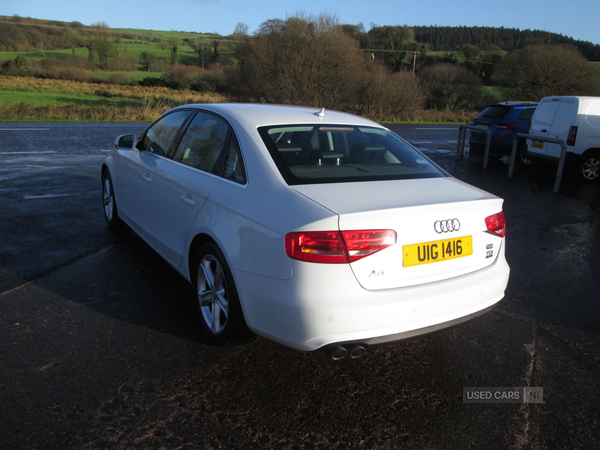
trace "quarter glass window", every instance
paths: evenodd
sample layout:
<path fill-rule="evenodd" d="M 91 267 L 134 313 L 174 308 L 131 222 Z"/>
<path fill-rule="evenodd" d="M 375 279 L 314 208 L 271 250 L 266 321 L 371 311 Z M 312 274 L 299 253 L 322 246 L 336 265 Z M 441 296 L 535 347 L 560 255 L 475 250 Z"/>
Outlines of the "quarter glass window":
<path fill-rule="evenodd" d="M 238 142 L 233 134 L 229 143 L 225 161 L 224 178 L 242 184 L 246 183 L 245 173 Z"/>

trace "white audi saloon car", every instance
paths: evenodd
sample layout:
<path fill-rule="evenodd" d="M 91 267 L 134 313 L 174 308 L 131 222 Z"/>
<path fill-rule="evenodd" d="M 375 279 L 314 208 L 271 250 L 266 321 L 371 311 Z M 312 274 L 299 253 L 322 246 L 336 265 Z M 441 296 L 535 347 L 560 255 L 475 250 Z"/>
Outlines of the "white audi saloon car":
<path fill-rule="evenodd" d="M 250 332 L 302 351 L 328 350 L 334 359 L 361 356 L 368 347 L 408 339 L 453 326 L 483 314 L 503 298 L 510 273 L 505 256 L 505 219 L 500 198 L 453 178 L 408 143 L 378 123 L 350 114 L 314 108 L 257 104 L 208 104 L 179 106 L 160 117 L 140 136 L 120 135 L 101 167 L 103 208 L 109 226 L 124 221 L 196 288 L 199 325 L 209 341 L 222 344 Z"/>

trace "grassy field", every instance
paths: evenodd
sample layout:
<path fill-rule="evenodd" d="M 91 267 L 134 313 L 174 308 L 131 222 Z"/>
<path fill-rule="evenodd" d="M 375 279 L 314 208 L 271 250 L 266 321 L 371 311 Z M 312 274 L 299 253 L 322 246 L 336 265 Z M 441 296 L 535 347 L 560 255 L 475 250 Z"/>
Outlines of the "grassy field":
<path fill-rule="evenodd" d="M 178 105 L 193 103 L 211 103 L 227 101 L 225 97 L 212 93 L 203 94 L 189 91 L 179 91 L 162 87 L 122 86 L 118 85 L 85 83 L 72 81 L 41 79 L 29 77 L 20 77 L 0 76 L 0 121 L 145 121 L 153 121 L 161 114 Z"/>
<path fill-rule="evenodd" d="M 119 57 L 124 58 L 133 58 L 138 63 L 143 52 L 152 53 L 158 58 L 164 58 L 169 60 L 171 54 L 168 50 L 159 48 L 158 46 L 145 44 L 122 44 L 120 48 Z M 13 60 L 19 55 L 23 55 L 28 59 L 40 61 L 44 59 L 61 59 L 72 55 L 72 49 L 63 49 L 65 50 L 40 51 L 41 50 L 16 52 L 0 52 L 0 61 L 5 60 Z M 198 56 L 190 46 L 180 46 L 178 50 L 179 58 L 180 63 L 190 65 L 194 64 L 197 65 L 199 60 Z M 82 47 L 75 49 L 75 55 L 78 56 L 88 57 L 88 52 L 87 48 Z"/>
<path fill-rule="evenodd" d="M 72 81 L 40 79 L 28 77 L 12 77 L 0 75 L 0 121 L 9 122 L 13 121 L 24 122 L 30 121 L 75 122 L 149 122 L 155 120 L 161 114 L 178 105 L 194 103 L 212 103 L 229 101 L 226 97 L 212 93 L 203 94 L 189 91 L 181 91 L 160 87 L 125 86 L 76 82 Z M 407 122 L 418 123 L 463 123 L 472 118 L 477 112 L 420 110 Z"/>
<path fill-rule="evenodd" d="M 137 62 L 143 52 L 153 53 L 156 57 L 171 58 L 167 43 L 170 38 L 178 38 L 180 43 L 178 50 L 179 62 L 183 64 L 198 64 L 199 60 L 198 56 L 189 45 L 184 44 L 185 39 L 191 39 L 197 44 L 204 44 L 212 47 L 217 40 L 221 54 L 228 53 L 228 43 L 232 41 L 231 38 L 211 33 L 200 33 L 173 31 L 111 28 L 110 31 L 128 37 L 120 39 L 118 56 L 122 58 L 134 58 Z M 23 55 L 33 60 L 56 59 L 72 55 L 72 49 L 57 50 L 11 51 L 0 51 L 0 60 L 13 60 L 19 55 Z M 45 27 L 49 29 L 69 27 L 66 23 L 25 18 L 21 18 L 22 23 Z M 75 48 L 75 55 L 88 57 L 89 53 L 86 47 Z M 0 16 L 0 22 L 12 23 L 13 17 Z M 156 39 L 159 42 L 151 42 Z M 86 30 L 90 28 L 83 26 Z"/>

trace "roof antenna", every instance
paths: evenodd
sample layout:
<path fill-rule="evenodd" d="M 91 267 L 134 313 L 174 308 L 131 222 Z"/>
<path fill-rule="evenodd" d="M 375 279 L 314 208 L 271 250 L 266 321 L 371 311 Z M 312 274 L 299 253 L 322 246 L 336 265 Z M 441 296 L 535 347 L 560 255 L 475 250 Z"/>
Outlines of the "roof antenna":
<path fill-rule="evenodd" d="M 325 108 L 322 108 L 319 112 L 315 113 L 314 114 L 319 117 L 324 117 L 325 115 Z"/>

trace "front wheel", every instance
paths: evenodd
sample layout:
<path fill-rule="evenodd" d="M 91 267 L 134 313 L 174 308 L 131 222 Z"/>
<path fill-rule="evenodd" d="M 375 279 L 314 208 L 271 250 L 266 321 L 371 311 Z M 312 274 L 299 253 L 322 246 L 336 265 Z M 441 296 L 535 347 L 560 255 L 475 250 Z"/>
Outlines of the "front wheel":
<path fill-rule="evenodd" d="M 118 213 L 117 208 L 112 181 L 110 174 L 106 169 L 102 175 L 102 192 L 103 210 L 105 219 L 109 227 L 113 228 L 117 225 L 118 221 Z"/>
<path fill-rule="evenodd" d="M 579 166 L 579 173 L 582 179 L 587 182 L 597 182 L 600 178 L 600 151 L 593 151 L 591 152 L 586 152 L 581 158 Z"/>
<path fill-rule="evenodd" d="M 216 344 L 222 344 L 237 340 L 248 333 L 231 272 L 220 249 L 214 243 L 207 243 L 199 251 L 195 260 L 194 283 L 197 295 L 196 306 L 199 318 L 200 325 L 204 335 L 212 342 Z"/>

